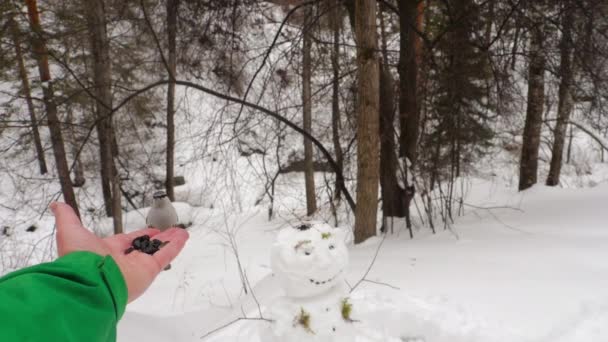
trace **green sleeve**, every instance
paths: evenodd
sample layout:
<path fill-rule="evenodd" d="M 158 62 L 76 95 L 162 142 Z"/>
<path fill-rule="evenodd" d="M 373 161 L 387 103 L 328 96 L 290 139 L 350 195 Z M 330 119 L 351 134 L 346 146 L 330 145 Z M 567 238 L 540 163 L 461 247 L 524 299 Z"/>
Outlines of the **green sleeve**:
<path fill-rule="evenodd" d="M 114 342 L 116 338 L 116 326 L 126 307 L 128 294 L 124 279 L 117 265 L 110 256 L 103 257 L 89 252 L 73 252 L 62 257 L 53 262 L 38 265 L 17 271 L 0 278 L 0 341 L 45 341 L 80 342 L 84 341 L 99 342 Z"/>

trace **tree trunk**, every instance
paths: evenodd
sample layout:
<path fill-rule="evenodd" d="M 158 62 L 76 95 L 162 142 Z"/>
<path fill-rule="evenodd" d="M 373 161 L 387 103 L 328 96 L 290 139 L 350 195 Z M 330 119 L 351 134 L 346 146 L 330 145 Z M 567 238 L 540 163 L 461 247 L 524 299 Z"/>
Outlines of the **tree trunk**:
<path fill-rule="evenodd" d="M 32 36 L 32 46 L 37 63 L 43 90 L 43 99 L 47 114 L 47 118 L 55 160 L 57 172 L 65 202 L 73 208 L 76 214 L 80 217 L 79 211 L 71 181 L 60 124 L 57 111 L 48 61 L 48 53 L 44 33 L 40 24 L 40 19 L 38 10 L 36 0 L 26 0 L 30 25 L 33 32 Z"/>
<path fill-rule="evenodd" d="M 355 34 L 357 41 L 358 91 L 357 102 L 357 203 L 355 215 L 355 242 L 360 243 L 368 238 L 376 235 L 376 228 L 378 201 L 379 161 L 379 67 L 376 52 L 378 46 L 376 30 L 376 0 L 355 0 Z"/>
<path fill-rule="evenodd" d="M 167 0 L 166 10 L 167 14 L 168 53 L 169 78 L 171 82 L 168 84 L 167 103 L 167 135 L 166 158 L 166 192 L 171 201 L 175 201 L 174 188 L 174 162 L 175 140 L 175 127 L 174 123 L 175 107 L 175 86 L 176 64 L 176 38 L 177 16 L 179 0 Z"/>
<path fill-rule="evenodd" d="M 383 216 L 383 231 L 388 232 L 387 222 L 386 217 L 405 217 L 402 193 L 397 181 L 398 163 L 396 151 L 395 136 L 394 125 L 395 127 L 394 81 L 388 66 L 388 58 L 385 22 L 383 14 L 384 10 L 384 6 L 380 5 L 380 13 L 382 62 L 380 65 L 380 82 L 379 86 L 380 92 L 379 98 L 380 146 L 380 178 Z"/>
<path fill-rule="evenodd" d="M 400 92 L 399 101 L 401 134 L 400 141 L 400 156 L 409 158 L 411 163 L 415 164 L 416 158 L 417 142 L 419 134 L 419 112 L 417 106 L 417 100 L 416 93 L 417 87 L 416 32 L 410 28 L 410 24 L 416 22 L 417 18 L 417 1 L 413 0 L 400 0 L 398 4 L 400 13 L 400 51 L 399 60 Z"/>
<path fill-rule="evenodd" d="M 41 174 L 46 174 L 48 171 L 45 158 L 44 150 L 41 142 L 35 110 L 31 95 L 31 91 L 28 77 L 24 62 L 19 38 L 21 34 L 19 28 L 18 24 L 12 16 L 10 22 L 13 43 L 15 47 L 15 51 L 19 76 L 22 82 L 22 93 L 24 94 L 30 116 L 33 140 Z"/>
<path fill-rule="evenodd" d="M 340 81 L 339 68 L 340 38 L 341 17 L 339 8 L 340 0 L 334 0 L 333 21 L 332 30 L 333 28 L 333 44 L 331 52 L 331 58 L 333 75 L 332 86 L 332 137 L 336 162 L 339 168 L 343 171 L 343 153 L 340 141 L 340 132 L 341 128 L 340 121 L 339 92 Z M 336 184 L 335 197 L 336 199 L 340 199 L 341 193 L 341 184 Z M 336 183 L 340 179 L 336 176 Z"/>
<path fill-rule="evenodd" d="M 566 0 L 562 27 L 562 34 L 560 52 L 560 78 L 557 121 L 554 132 L 554 139 L 549 173 L 546 181 L 546 185 L 551 186 L 555 186 L 559 184 L 566 134 L 566 130 L 572 109 L 573 103 L 571 88 L 573 80 L 572 52 L 573 48 L 572 34 L 571 33 L 574 20 L 574 9 L 570 6 L 570 1 Z"/>
<path fill-rule="evenodd" d="M 102 187 L 107 215 L 113 217 L 114 231 L 117 235 L 122 232 L 122 213 L 121 204 L 120 181 L 114 162 L 115 142 L 111 113 L 112 108 L 111 77 L 111 66 L 108 40 L 103 0 L 88 0 L 84 1 L 91 48 L 91 53 L 93 57 L 93 80 L 96 99 L 97 131 L 100 148 Z"/>
<path fill-rule="evenodd" d="M 382 201 L 382 208 L 384 217 L 405 217 L 402 189 L 398 186 L 397 175 L 397 167 L 398 163 L 397 159 L 394 132 L 395 123 L 393 79 L 389 71 L 386 66 L 381 65 L 380 70 L 380 132 L 380 177 Z"/>
<path fill-rule="evenodd" d="M 419 134 L 420 121 L 417 98 L 418 61 L 422 54 L 420 41 L 418 35 L 410 26 L 414 23 L 421 28 L 422 22 L 422 13 L 418 13 L 418 6 L 421 10 L 425 7 L 414 0 L 399 0 L 398 4 L 400 15 L 400 38 L 399 71 L 400 80 L 399 87 L 399 117 L 400 127 L 399 156 L 410 160 L 411 170 L 415 167 L 417 156 L 417 145 Z M 407 175 L 403 175 L 404 187 L 400 192 L 403 198 L 399 201 L 404 209 L 403 215 L 406 219 L 406 224 L 412 237 L 413 233 L 409 213 L 409 206 L 415 190 L 411 184 L 407 184 Z"/>
<path fill-rule="evenodd" d="M 311 49 L 312 41 L 311 36 L 312 12 L 309 5 L 306 11 L 303 29 L 303 48 L 302 52 L 303 56 L 302 67 L 302 91 L 303 113 L 303 128 L 306 132 L 311 133 L 312 116 L 311 109 Z M 304 137 L 305 177 L 306 200 L 307 206 L 307 215 L 312 215 L 317 210 L 315 190 L 314 174 L 313 155 L 312 142 L 308 139 Z"/>
<path fill-rule="evenodd" d="M 531 31 L 530 56 L 528 78 L 528 95 L 527 110 L 523 138 L 520 165 L 519 191 L 524 190 L 537 183 L 537 178 L 538 158 L 544 101 L 544 74 L 546 61 L 543 49 L 544 31 L 541 17 Z"/>
<path fill-rule="evenodd" d="M 416 22 L 416 27 L 419 32 L 423 32 L 424 28 L 425 6 L 425 0 L 419 0 L 417 5 Z M 422 65 L 422 51 L 423 53 L 422 38 L 416 33 L 414 33 L 415 48 L 416 58 L 416 65 L 418 66 Z"/>

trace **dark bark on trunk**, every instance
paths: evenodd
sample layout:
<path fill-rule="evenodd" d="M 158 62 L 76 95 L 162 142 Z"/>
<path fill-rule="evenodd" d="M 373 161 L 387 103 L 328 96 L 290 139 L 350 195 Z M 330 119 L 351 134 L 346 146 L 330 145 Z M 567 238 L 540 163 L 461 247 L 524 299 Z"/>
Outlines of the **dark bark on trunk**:
<path fill-rule="evenodd" d="M 416 92 L 417 88 L 416 33 L 409 27 L 409 24 L 417 21 L 417 2 L 413 0 L 400 0 L 398 4 L 400 12 L 400 54 L 399 59 L 400 91 L 399 102 L 401 134 L 400 141 L 400 156 L 409 158 L 411 163 L 415 164 L 416 158 L 417 142 L 419 134 L 419 115 Z"/>
<path fill-rule="evenodd" d="M 368 238 L 376 235 L 376 226 L 378 203 L 379 162 L 379 67 L 376 52 L 378 46 L 376 30 L 376 0 L 355 0 L 355 33 L 357 44 L 358 85 L 357 108 L 357 203 L 355 215 L 355 242 L 359 243 L 364 241 Z"/>
<path fill-rule="evenodd" d="M 61 129 L 56 106 L 48 61 L 48 53 L 44 36 L 40 21 L 36 0 L 26 0 L 30 25 L 33 32 L 32 36 L 32 45 L 35 57 L 38 63 L 38 68 L 43 88 L 43 98 L 47 114 L 47 118 L 55 160 L 57 172 L 65 202 L 73 208 L 76 214 L 80 217 L 79 210 L 73 188 L 71 183 L 70 176 Z"/>
<path fill-rule="evenodd" d="M 531 29 L 530 56 L 528 78 L 528 97 L 527 110 L 523 138 L 520 165 L 519 191 L 524 190 L 532 186 L 537 183 L 538 158 L 544 101 L 544 74 L 546 61 L 543 49 L 544 31 L 542 22 L 539 22 Z"/>
<path fill-rule="evenodd" d="M 113 217 L 114 231 L 117 235 L 122 232 L 122 213 L 121 204 L 120 181 L 114 162 L 114 154 L 117 150 L 116 138 L 113 132 L 113 127 L 111 115 L 112 103 L 111 82 L 111 66 L 109 50 L 109 43 L 106 26 L 104 5 L 103 0 L 85 0 L 85 9 L 91 48 L 91 53 L 93 57 L 93 69 L 94 93 L 96 97 L 96 113 L 99 120 L 97 127 L 100 149 L 102 187 L 107 214 Z"/>
<path fill-rule="evenodd" d="M 175 89 L 176 61 L 176 40 L 177 18 L 179 0 L 167 0 L 167 5 L 166 9 L 167 13 L 168 54 L 168 66 L 170 70 L 168 90 L 167 97 L 167 135 L 166 158 L 166 192 L 171 201 L 175 201 L 174 186 L 174 162 L 175 140 L 175 126 L 174 122 L 175 110 Z"/>
<path fill-rule="evenodd" d="M 425 0 L 419 0 L 418 3 L 417 8 L 416 27 L 419 33 L 424 31 L 425 6 Z M 417 34 L 414 35 L 415 42 L 416 64 L 418 68 L 422 64 L 422 51 L 423 53 L 422 38 Z M 419 80 L 421 75 L 418 75 Z"/>
<path fill-rule="evenodd" d="M 424 5 L 419 4 L 414 0 L 398 0 L 400 27 L 399 80 L 399 117 L 400 127 L 399 156 L 410 160 L 412 170 L 415 166 L 417 158 L 417 144 L 419 135 L 420 117 L 417 98 L 418 68 L 418 61 L 422 55 L 420 38 L 411 27 L 411 23 L 416 23 L 417 28 L 422 29 L 422 13 L 418 13 L 418 5 L 422 11 Z M 409 206 L 415 190 L 411 184 L 407 184 L 407 175 L 402 175 L 404 188 L 400 189 L 401 197 L 400 201 L 411 237 L 413 235 L 409 213 Z M 406 173 L 410 170 L 402 170 Z"/>
<path fill-rule="evenodd" d="M 311 30 L 312 12 L 309 6 L 306 11 L 303 29 L 303 48 L 302 53 L 303 57 L 302 66 L 302 91 L 303 113 L 303 128 L 307 133 L 311 133 L 312 116 L 311 105 L 311 44 L 312 46 Z M 304 137 L 305 177 L 305 183 L 307 210 L 307 215 L 312 215 L 317 210 L 314 177 L 313 155 L 312 142 L 308 139 Z"/>
<path fill-rule="evenodd" d="M 13 17 L 10 18 L 11 24 L 10 22 L 13 43 L 14 43 L 19 76 L 22 83 L 22 92 L 25 97 L 31 122 L 32 134 L 40 171 L 41 174 L 46 174 L 48 171 L 45 158 L 44 150 L 41 142 L 35 110 L 31 95 L 31 91 L 27 71 L 24 64 L 23 55 L 19 38 L 21 34 L 17 23 Z"/>
<path fill-rule="evenodd" d="M 385 22 L 383 14 L 384 10 L 384 6 L 380 5 L 380 13 L 382 61 L 380 65 L 380 83 L 379 87 L 380 91 L 379 99 L 380 141 L 380 177 L 383 217 L 383 231 L 388 233 L 387 221 L 386 217 L 405 217 L 405 211 L 402 189 L 398 186 L 397 175 L 398 170 L 397 147 L 395 140 L 395 125 L 394 80 L 388 66 L 388 58 Z M 390 226 L 392 232 L 392 224 Z"/>
<path fill-rule="evenodd" d="M 397 166 L 398 162 L 396 153 L 397 149 L 394 132 L 395 123 L 393 77 L 383 64 L 380 69 L 381 74 L 380 81 L 380 148 L 381 152 L 380 161 L 380 177 L 383 213 L 385 217 L 405 217 L 404 195 L 403 190 L 398 185 L 397 176 Z"/>
<path fill-rule="evenodd" d="M 554 139 L 552 151 L 552 156 L 550 164 L 550 170 L 546 181 L 546 185 L 551 186 L 555 186 L 559 184 L 566 134 L 566 130 L 567 126 L 573 106 L 573 102 L 571 90 L 574 74 L 572 62 L 573 41 L 572 40 L 572 30 L 574 19 L 574 10 L 569 6 L 570 1 L 565 0 L 566 9 L 563 15 L 562 34 L 560 52 L 560 74 L 561 78 L 559 88 L 559 92 L 557 122 L 554 131 Z"/>
<path fill-rule="evenodd" d="M 332 88 L 332 137 L 336 162 L 341 171 L 343 168 L 343 153 L 340 141 L 340 132 L 341 128 L 340 119 L 339 95 L 340 77 L 339 72 L 340 34 L 341 21 L 339 7 L 340 0 L 334 0 L 335 2 L 334 15 L 332 28 L 333 30 L 333 44 L 331 54 L 332 69 L 333 73 Z M 341 193 L 341 184 L 336 184 L 335 195 L 335 199 L 340 199 Z M 338 177 L 336 177 L 336 183 L 339 181 Z"/>

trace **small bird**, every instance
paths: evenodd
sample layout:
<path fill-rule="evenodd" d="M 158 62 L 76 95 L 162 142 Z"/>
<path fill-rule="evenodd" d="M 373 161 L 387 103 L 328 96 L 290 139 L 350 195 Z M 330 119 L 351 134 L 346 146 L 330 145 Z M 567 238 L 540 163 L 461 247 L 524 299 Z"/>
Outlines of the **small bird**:
<path fill-rule="evenodd" d="M 176 227 L 178 223 L 178 216 L 176 211 L 167 195 L 164 191 L 156 191 L 153 195 L 153 203 L 151 209 L 150 209 L 146 218 L 146 223 L 149 228 L 155 228 L 164 231 L 172 227 Z M 171 266 L 170 263 L 164 270 L 170 270 Z"/>
<path fill-rule="evenodd" d="M 178 223 L 178 217 L 175 209 L 167 195 L 164 191 L 156 191 L 153 195 L 153 204 L 147 215 L 146 222 L 149 228 L 155 228 L 164 231 L 172 227 L 176 227 Z"/>

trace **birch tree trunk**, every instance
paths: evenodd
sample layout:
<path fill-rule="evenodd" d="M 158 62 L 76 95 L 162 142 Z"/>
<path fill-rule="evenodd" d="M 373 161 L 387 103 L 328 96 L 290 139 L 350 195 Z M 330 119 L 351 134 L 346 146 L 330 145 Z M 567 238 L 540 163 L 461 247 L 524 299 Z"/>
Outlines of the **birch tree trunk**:
<path fill-rule="evenodd" d="M 47 118 L 55 160 L 57 172 L 65 202 L 73 208 L 76 214 L 80 217 L 77 203 L 74 191 L 71 183 L 70 176 L 61 129 L 54 97 L 53 86 L 48 61 L 48 52 L 44 35 L 41 25 L 36 0 L 26 0 L 29 22 L 33 33 L 31 37 L 34 54 L 37 61 L 40 78 L 43 88 L 43 100 L 46 108 Z"/>
<path fill-rule="evenodd" d="M 355 215 L 355 242 L 360 243 L 368 238 L 376 235 L 376 227 L 378 204 L 379 163 L 379 67 L 378 58 L 376 53 L 378 46 L 376 28 L 376 0 L 355 0 L 355 34 L 357 42 L 358 91 L 357 96 L 357 203 Z"/>
<path fill-rule="evenodd" d="M 24 63 L 23 55 L 19 38 L 21 34 L 18 24 L 12 16 L 10 22 L 13 44 L 14 44 L 17 63 L 18 71 L 22 84 L 22 91 L 25 97 L 30 117 L 33 140 L 36 153 L 41 174 L 46 174 L 48 171 L 45 158 L 44 150 L 42 145 L 34 106 L 31 95 L 31 90 L 27 73 Z"/>

